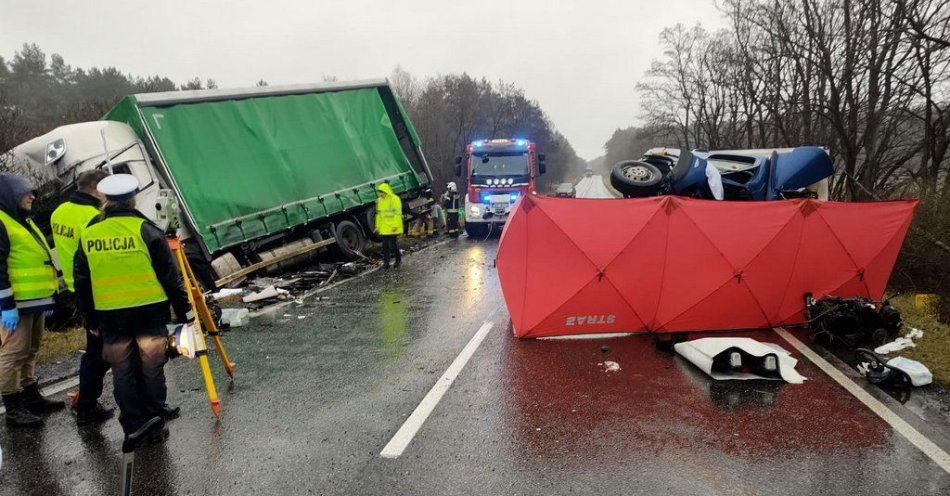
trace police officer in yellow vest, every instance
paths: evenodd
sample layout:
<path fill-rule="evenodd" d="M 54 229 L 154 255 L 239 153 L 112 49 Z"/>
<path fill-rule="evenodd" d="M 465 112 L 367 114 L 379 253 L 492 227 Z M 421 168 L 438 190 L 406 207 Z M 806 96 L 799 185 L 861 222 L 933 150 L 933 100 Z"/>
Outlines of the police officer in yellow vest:
<path fill-rule="evenodd" d="M 120 410 L 119 420 L 126 437 L 122 450 L 129 453 L 143 442 L 161 442 L 168 434 L 164 421 L 178 417 L 179 408 L 169 408 L 165 401 L 167 393 L 163 368 L 166 362 L 167 325 L 171 320 L 170 305 L 181 323 L 194 320 L 178 267 L 163 232 L 134 208 L 134 198 L 139 184 L 133 175 L 116 174 L 102 180 L 97 187 L 107 198 L 102 215 L 94 220 L 82 233 L 74 265 L 74 282 L 78 306 L 89 326 L 101 332 L 104 345 L 103 357 L 113 370 L 115 398 Z"/>
<path fill-rule="evenodd" d="M 53 264 L 50 249 L 44 237 L 29 216 L 35 198 L 32 184 L 26 179 L 13 173 L 0 173 L 0 313 L 2 320 L 0 331 L 0 390 L 6 410 L 5 419 L 9 427 L 34 427 L 42 425 L 43 419 L 37 415 L 63 408 L 64 402 L 47 400 L 40 394 L 34 370 L 37 353 L 40 346 L 45 323 L 45 314 L 54 308 L 53 297 L 58 289 L 58 275 Z"/>
<path fill-rule="evenodd" d="M 101 203 L 106 197 L 96 190 L 98 183 L 109 175 L 103 169 L 82 172 L 76 179 L 77 190 L 52 213 L 50 222 L 57 255 L 59 259 L 65 285 L 70 292 L 74 292 L 73 265 L 81 233 L 100 212 Z M 101 422 L 113 417 L 114 409 L 107 409 L 98 401 L 103 389 L 103 380 L 108 367 L 102 356 L 102 339 L 97 330 L 86 330 L 86 348 L 80 361 L 79 374 L 79 398 L 74 406 L 77 424 L 81 426 L 95 422 Z"/>

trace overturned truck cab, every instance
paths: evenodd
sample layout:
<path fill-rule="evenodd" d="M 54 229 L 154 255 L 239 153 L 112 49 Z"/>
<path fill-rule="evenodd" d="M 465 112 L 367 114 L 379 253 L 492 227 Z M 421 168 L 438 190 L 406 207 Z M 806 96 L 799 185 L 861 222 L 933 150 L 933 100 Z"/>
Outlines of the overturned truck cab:
<path fill-rule="evenodd" d="M 208 287 L 233 282 L 242 268 L 275 260 L 288 261 L 288 255 L 310 256 L 317 248 L 333 243 L 343 255 L 357 259 L 373 234 L 376 184 L 387 181 L 411 210 L 427 210 L 431 175 L 416 133 L 386 80 L 265 87 L 228 90 L 203 90 L 140 94 L 125 97 L 99 121 L 63 126 L 14 148 L 15 165 L 68 190 L 74 187 L 77 174 L 100 167 L 135 175 L 142 186 L 136 198 L 139 209 L 164 229 L 177 232 L 203 284 Z"/>

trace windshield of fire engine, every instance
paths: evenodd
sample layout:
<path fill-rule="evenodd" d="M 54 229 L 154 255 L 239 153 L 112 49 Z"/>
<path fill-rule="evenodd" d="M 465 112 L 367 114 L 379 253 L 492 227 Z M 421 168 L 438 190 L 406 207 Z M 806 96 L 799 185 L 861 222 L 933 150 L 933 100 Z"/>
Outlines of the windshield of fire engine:
<path fill-rule="evenodd" d="M 472 176 L 519 176 L 528 175 L 528 151 L 518 151 L 516 152 L 486 152 L 482 154 L 475 154 L 471 157 L 472 171 Z"/>

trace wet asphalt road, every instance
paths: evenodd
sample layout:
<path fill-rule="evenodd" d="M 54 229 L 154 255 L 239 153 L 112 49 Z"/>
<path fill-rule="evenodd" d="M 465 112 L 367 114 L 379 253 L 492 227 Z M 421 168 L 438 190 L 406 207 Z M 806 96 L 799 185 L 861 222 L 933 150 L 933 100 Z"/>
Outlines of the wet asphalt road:
<path fill-rule="evenodd" d="M 575 186 L 576 198 L 594 198 L 607 199 L 616 197 L 606 186 L 601 175 L 591 175 L 593 176 L 581 178 Z"/>
<path fill-rule="evenodd" d="M 759 381 L 713 382 L 679 359 L 657 350 L 647 336 L 578 341 L 521 341 L 512 337 L 492 261 L 498 241 L 477 242 L 462 238 L 410 255 L 400 271 L 378 272 L 348 282 L 301 306 L 291 305 L 226 335 L 227 347 L 238 365 L 236 383 L 229 391 L 219 363 L 212 361 L 224 405 L 219 424 L 210 416 L 196 363 L 180 359 L 169 366 L 170 401 L 184 408 L 167 444 L 141 450 L 137 456 L 135 495 L 235 495 L 650 494 L 849 495 L 950 494 L 950 476 L 804 358 L 797 369 L 812 380 L 801 386 Z M 0 433 L 5 458 L 0 473 L 0 495 L 117 495 L 121 433 L 115 420 L 98 429 L 78 430 L 66 413 L 51 416 L 44 431 Z M 484 322 L 494 323 L 491 331 L 401 457 L 387 460 L 378 454 Z M 770 330 L 745 335 L 789 346 Z M 618 361 L 621 371 L 605 373 L 603 360 Z"/>

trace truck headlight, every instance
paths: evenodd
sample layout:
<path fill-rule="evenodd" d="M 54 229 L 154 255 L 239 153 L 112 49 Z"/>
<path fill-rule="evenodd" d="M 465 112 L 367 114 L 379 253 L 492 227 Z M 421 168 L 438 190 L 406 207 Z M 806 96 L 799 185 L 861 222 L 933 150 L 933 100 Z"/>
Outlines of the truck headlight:
<path fill-rule="evenodd" d="M 50 165 L 62 157 L 66 151 L 64 139 L 58 139 L 47 144 L 45 165 Z"/>

